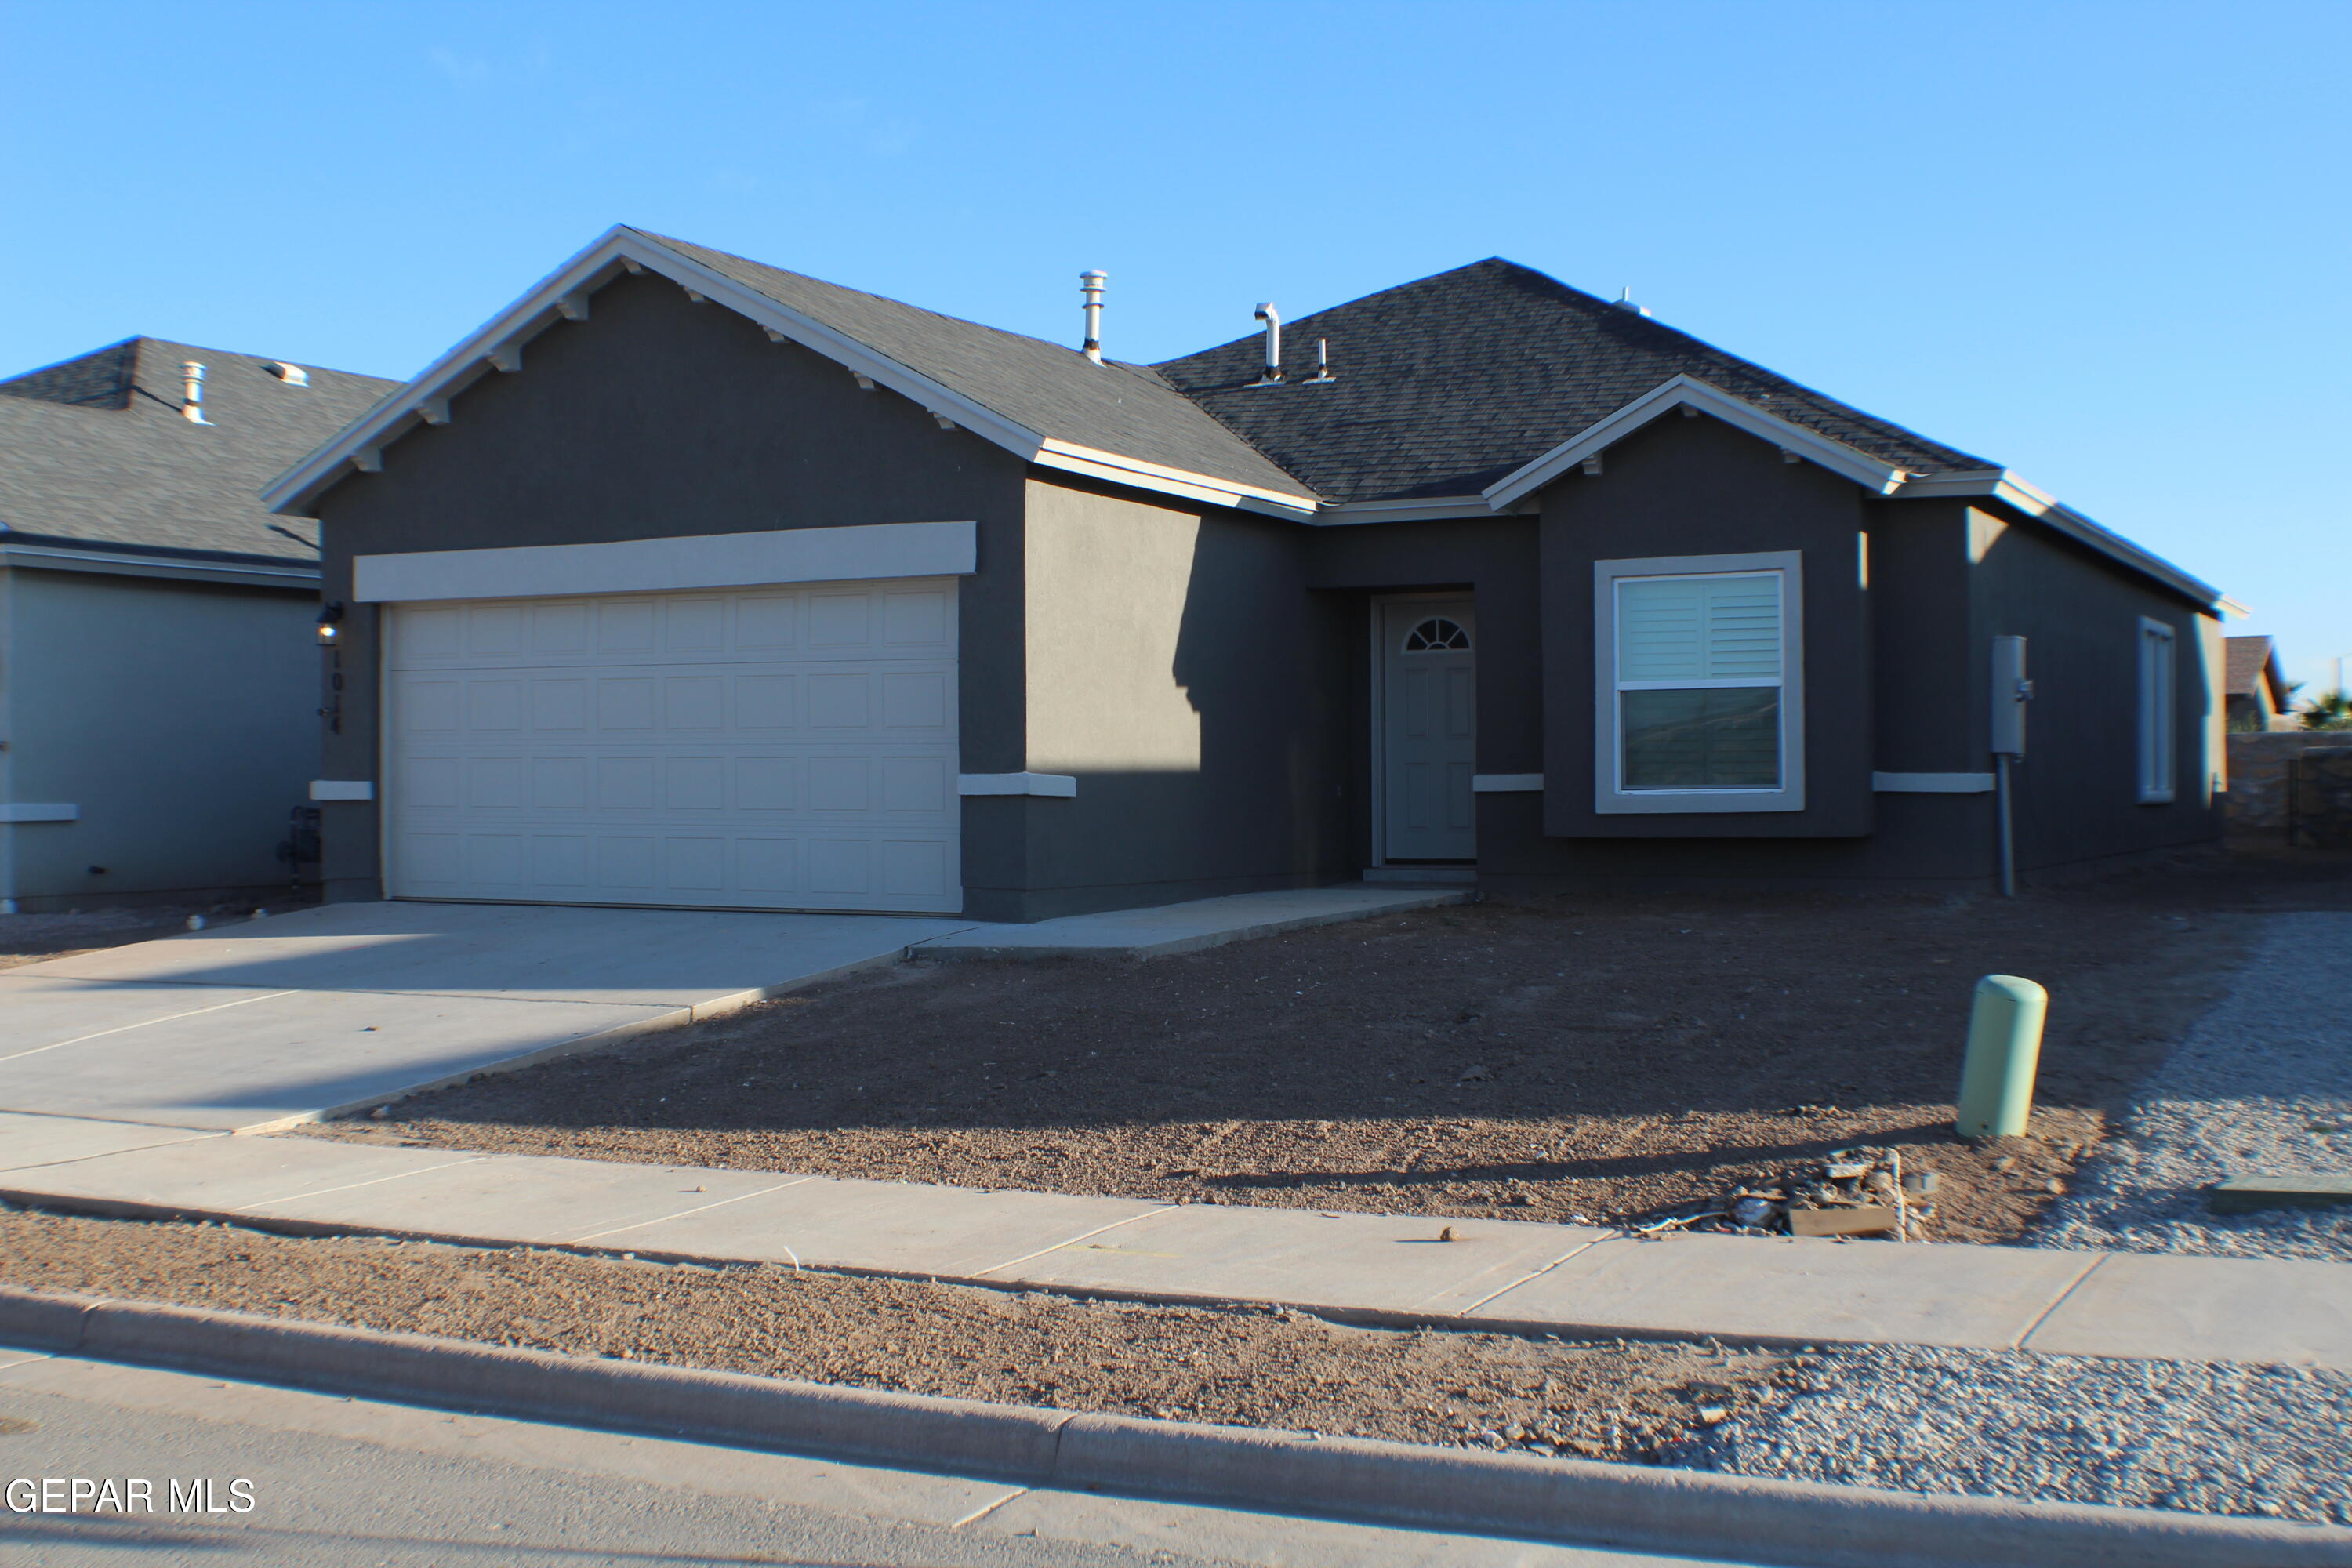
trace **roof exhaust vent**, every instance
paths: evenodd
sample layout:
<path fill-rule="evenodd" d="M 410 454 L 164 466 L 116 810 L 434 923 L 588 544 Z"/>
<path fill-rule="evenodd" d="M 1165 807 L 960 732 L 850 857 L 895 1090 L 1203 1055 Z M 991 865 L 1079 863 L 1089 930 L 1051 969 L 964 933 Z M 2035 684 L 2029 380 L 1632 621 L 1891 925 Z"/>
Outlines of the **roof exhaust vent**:
<path fill-rule="evenodd" d="M 198 362 L 183 362 L 183 384 L 184 398 L 181 412 L 185 419 L 199 426 L 211 424 L 204 416 L 204 388 L 207 367 Z"/>
<path fill-rule="evenodd" d="M 307 369 L 286 362 L 266 362 L 264 368 L 287 384 L 294 386 L 305 386 L 310 384 Z"/>
<path fill-rule="evenodd" d="M 1085 327 L 1083 353 L 1088 360 L 1098 364 L 1102 363 L 1100 334 L 1101 311 L 1108 273 L 1100 269 L 1089 269 L 1080 274 Z"/>
<path fill-rule="evenodd" d="M 1630 297 L 1630 287 L 1621 289 L 1621 297 L 1612 303 L 1615 308 L 1646 319 L 1652 316 L 1650 310 L 1632 300 Z"/>
<path fill-rule="evenodd" d="M 1331 384 L 1337 378 L 1330 372 L 1328 363 L 1328 340 L 1318 339 L 1316 345 L 1316 373 L 1300 384 L 1308 385 Z"/>
<path fill-rule="evenodd" d="M 1255 318 L 1265 323 L 1265 363 L 1260 380 L 1247 384 L 1251 386 L 1268 386 L 1280 384 L 1284 378 L 1281 359 L 1281 319 L 1273 302 L 1261 302 L 1255 308 Z"/>

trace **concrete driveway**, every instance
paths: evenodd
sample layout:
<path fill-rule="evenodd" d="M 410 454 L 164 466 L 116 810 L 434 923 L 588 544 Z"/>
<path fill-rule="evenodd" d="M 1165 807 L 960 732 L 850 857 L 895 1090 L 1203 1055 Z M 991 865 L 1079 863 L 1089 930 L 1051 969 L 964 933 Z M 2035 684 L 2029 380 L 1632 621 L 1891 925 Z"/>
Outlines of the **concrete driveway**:
<path fill-rule="evenodd" d="M 217 1131 L 260 1131 L 318 1118 L 481 1070 L 686 1022 L 903 953 L 908 946 L 970 928 L 959 919 L 383 902 L 342 904 L 0 971 L 0 1110 Z"/>

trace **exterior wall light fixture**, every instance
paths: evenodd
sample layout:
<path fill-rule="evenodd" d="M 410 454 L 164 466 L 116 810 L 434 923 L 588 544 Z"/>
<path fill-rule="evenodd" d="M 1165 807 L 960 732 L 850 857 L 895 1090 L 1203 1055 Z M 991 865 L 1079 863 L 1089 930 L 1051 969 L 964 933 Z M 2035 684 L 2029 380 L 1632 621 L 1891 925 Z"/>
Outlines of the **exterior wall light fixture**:
<path fill-rule="evenodd" d="M 342 601 L 330 601 L 322 607 L 317 618 L 316 632 L 318 644 L 323 647 L 338 647 L 340 640 L 340 624 L 344 617 L 345 606 Z"/>

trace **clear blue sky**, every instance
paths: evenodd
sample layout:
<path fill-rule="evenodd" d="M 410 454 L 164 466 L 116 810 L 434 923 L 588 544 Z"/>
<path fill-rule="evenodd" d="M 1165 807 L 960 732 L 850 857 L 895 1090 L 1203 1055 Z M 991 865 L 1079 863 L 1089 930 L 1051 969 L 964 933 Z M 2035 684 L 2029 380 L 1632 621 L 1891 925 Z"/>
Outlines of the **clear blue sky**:
<path fill-rule="evenodd" d="M 1827 3 L 1460 4 L 534 4 L 0 3 L 0 369 L 27 368 L 138 332 L 404 378 L 615 220 L 638 224 L 1003 327 L 1072 340 L 1078 269 L 1109 269 L 1108 350 L 1150 361 L 1247 333 L 1257 299 L 1298 313 L 1496 253 L 1599 292 L 1628 286 L 1664 321 L 2011 468 L 2247 602 L 2300 678 L 2332 680 L 2334 656 L 2349 653 L 2347 366 L 2352 366 L 2352 4 Z"/>

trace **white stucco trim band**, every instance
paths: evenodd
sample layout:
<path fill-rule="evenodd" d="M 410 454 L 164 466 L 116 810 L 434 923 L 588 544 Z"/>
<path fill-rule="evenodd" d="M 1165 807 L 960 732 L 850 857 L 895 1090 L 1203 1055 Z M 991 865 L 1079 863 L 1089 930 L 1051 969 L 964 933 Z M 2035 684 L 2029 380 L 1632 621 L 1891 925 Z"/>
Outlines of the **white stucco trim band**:
<path fill-rule="evenodd" d="M 959 796 L 992 796 L 1022 795 L 1070 798 L 1077 793 L 1076 776 L 1024 772 L 1012 773 L 959 773 L 958 779 Z"/>
<path fill-rule="evenodd" d="M 1590 426 L 1581 432 L 1486 488 L 1482 493 L 1496 510 L 1502 510 L 1601 453 L 1611 445 L 1674 409 L 1687 405 L 1825 468 L 1880 495 L 1890 494 L 1908 478 L 1906 471 L 1767 411 L 1749 401 L 1688 375 L 1677 375 Z"/>
<path fill-rule="evenodd" d="M 1544 789 L 1544 775 L 1540 773 L 1505 774 L 1473 774 L 1471 787 L 1474 794 L 1538 793 Z"/>
<path fill-rule="evenodd" d="M 1946 794 L 1973 794 L 1991 792 L 1995 786 L 1995 775 L 1990 773 L 1904 773 L 1873 772 L 1872 789 L 1877 793 Z"/>
<path fill-rule="evenodd" d="M 72 804 L 8 803 L 0 805 L 0 823 L 74 822 L 80 819 L 79 805 Z"/>
<path fill-rule="evenodd" d="M 976 524 L 966 521 L 858 525 L 636 540 L 599 543 L 363 555 L 354 560 L 354 599 L 361 602 L 411 602 L 561 596 L 891 578 L 970 575 L 976 570 Z"/>
<path fill-rule="evenodd" d="M 375 786 L 372 780 L 312 780 L 310 785 L 310 799 L 314 802 L 367 802 L 375 799 Z"/>

